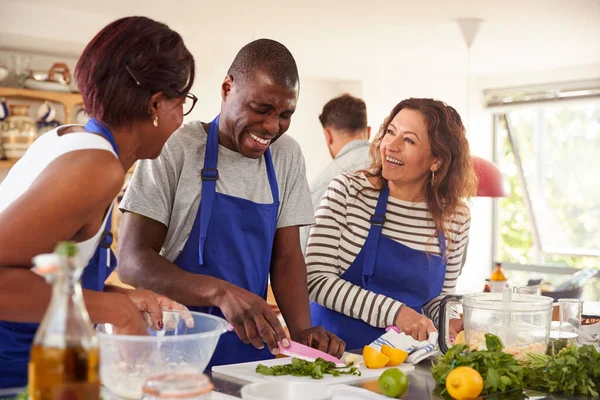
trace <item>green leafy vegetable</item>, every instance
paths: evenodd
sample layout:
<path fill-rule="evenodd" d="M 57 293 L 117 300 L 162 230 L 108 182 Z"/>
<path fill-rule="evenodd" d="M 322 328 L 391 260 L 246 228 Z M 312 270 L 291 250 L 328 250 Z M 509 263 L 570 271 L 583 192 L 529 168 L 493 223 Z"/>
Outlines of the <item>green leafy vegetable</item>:
<path fill-rule="evenodd" d="M 20 393 L 16 396 L 14 400 L 28 400 L 28 393 L 27 388 L 26 390 Z"/>
<path fill-rule="evenodd" d="M 510 354 L 502 352 L 502 342 L 494 335 L 486 334 L 486 344 L 487 350 L 467 353 L 468 345 L 457 345 L 452 348 L 432 366 L 431 371 L 433 376 L 437 383 L 445 386 L 441 393 L 446 393 L 445 384 L 448 374 L 455 368 L 461 366 L 467 366 L 476 370 L 482 375 L 484 382 L 484 387 L 482 395 L 519 389 L 526 388 L 548 393 L 558 393 L 568 395 L 582 395 L 596 398 L 600 397 L 600 353 L 591 345 L 579 346 L 571 345 L 561 350 L 558 354 L 551 356 L 528 352 L 526 360 L 520 363 Z"/>
<path fill-rule="evenodd" d="M 584 395 L 598 398 L 600 389 L 600 355 L 591 344 L 579 347 L 572 345 L 561 350 L 558 354 L 551 356 L 529 353 L 524 363 L 528 370 L 525 382 L 526 387 L 550 393 L 561 393 L 569 395 Z"/>
<path fill-rule="evenodd" d="M 293 357 L 291 364 L 270 367 L 260 364 L 256 367 L 256 372 L 264 375 L 273 376 L 289 375 L 298 376 L 309 376 L 315 379 L 322 379 L 326 373 L 333 376 L 348 375 L 360 375 L 360 372 L 357 367 L 353 367 L 354 363 L 350 363 L 344 367 L 336 367 L 335 363 L 326 361 L 321 358 L 319 358 L 313 362 L 303 360 Z"/>
<path fill-rule="evenodd" d="M 468 345 L 457 345 L 452 347 L 444 356 L 439 358 L 438 362 L 433 364 L 431 371 L 434 378 L 438 384 L 445 386 L 446 378 L 453 369 L 460 366 L 465 366 L 473 368 L 480 373 L 484 381 L 483 395 L 499 392 L 504 392 L 510 390 L 523 388 L 523 381 L 526 371 L 512 355 L 502 352 L 502 343 L 498 337 L 490 334 L 486 334 L 486 345 L 489 350 L 466 353 Z"/>
<path fill-rule="evenodd" d="M 491 334 L 487 333 L 489 334 L 485 334 L 486 346 L 487 350 L 490 351 L 501 351 L 504 347 L 499 337 L 495 335 Z"/>

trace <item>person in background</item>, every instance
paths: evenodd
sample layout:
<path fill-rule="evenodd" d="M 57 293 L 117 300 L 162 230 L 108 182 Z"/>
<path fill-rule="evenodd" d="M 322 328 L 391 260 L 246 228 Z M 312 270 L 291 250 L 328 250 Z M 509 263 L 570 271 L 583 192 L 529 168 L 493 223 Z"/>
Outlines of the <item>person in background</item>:
<path fill-rule="evenodd" d="M 266 359 L 279 352 L 278 342 L 287 347 L 288 335 L 266 301 L 269 276 L 276 299 L 292 339 L 338 356 L 344 352 L 344 344 L 337 337 L 310 323 L 306 270 L 299 242 L 299 226 L 311 224 L 314 220 L 305 172 L 304 160 L 299 144 L 286 134 L 295 111 L 299 88 L 298 72 L 294 58 L 286 47 L 274 40 L 260 39 L 247 44 L 238 52 L 221 86 L 221 112 L 211 123 L 195 121 L 185 125 L 169 141 L 158 159 L 142 162 L 137 166 L 121 205 L 124 212 L 121 234 L 123 239 L 119 251 L 119 278 L 133 286 L 148 288 L 171 297 L 195 310 L 227 318 L 234 331 L 222 335 L 209 366 Z"/>
<path fill-rule="evenodd" d="M 368 170 L 342 174 L 331 182 L 316 214 L 316 224 L 312 227 L 306 257 L 313 324 L 320 324 L 343 339 L 350 348 L 362 348 L 383 334 L 387 326 L 393 326 L 418 340 L 425 340 L 431 332 L 435 332 L 439 314 L 439 304 L 444 295 L 453 293 L 461 268 L 469 233 L 470 215 L 466 200 L 476 192 L 476 178 L 462 121 L 455 109 L 438 100 L 410 98 L 399 103 L 385 120 L 371 146 L 372 165 Z M 450 333 L 455 334 L 463 324 L 456 313 L 450 321 Z"/>
<path fill-rule="evenodd" d="M 334 177 L 346 172 L 354 172 L 368 167 L 370 162 L 369 157 L 369 146 L 370 128 L 367 122 L 367 113 L 365 101 L 349 94 L 345 94 L 329 101 L 325 105 L 319 118 L 323 129 L 329 151 L 333 160 L 310 185 L 311 196 L 314 212 L 316 213 L 321 199 L 325 193 L 329 184 Z M 310 226 L 301 228 L 301 245 L 305 254 Z"/>
<path fill-rule="evenodd" d="M 137 159 L 157 157 L 168 138 L 182 123 L 184 114 L 190 111 L 196 99 L 189 91 L 194 81 L 195 64 L 180 35 L 166 25 L 144 17 L 130 17 L 120 19 L 108 25 L 94 37 L 84 50 L 76 66 L 75 77 L 83 98 L 86 113 L 92 117 L 85 126 L 69 125 L 59 127 L 39 137 L 11 170 L 0 186 L 0 321 L 0 388 L 26 386 L 29 353 L 35 333 L 50 301 L 52 288 L 42 278 L 30 270 L 32 257 L 51 252 L 59 241 L 76 241 L 79 249 L 79 262 L 86 267 L 81 278 L 84 299 L 92 323 L 112 323 L 120 333 L 147 334 L 147 326 L 140 311 L 150 313 L 153 326 L 162 330 L 162 309 L 186 309 L 179 304 L 165 297 L 146 290 L 129 290 L 103 284 L 116 265 L 105 230 L 110 217 L 113 202 L 122 187 L 126 172 Z"/>

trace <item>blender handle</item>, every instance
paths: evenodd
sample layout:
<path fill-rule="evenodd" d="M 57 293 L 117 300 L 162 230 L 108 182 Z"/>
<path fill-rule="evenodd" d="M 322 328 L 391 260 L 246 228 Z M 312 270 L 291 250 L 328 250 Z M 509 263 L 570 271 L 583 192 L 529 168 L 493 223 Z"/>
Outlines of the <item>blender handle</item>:
<path fill-rule="evenodd" d="M 444 355 L 448 351 L 449 347 L 448 348 L 449 336 L 448 338 L 449 330 L 449 321 L 447 315 L 448 304 L 452 305 L 457 304 L 461 304 L 462 295 L 446 295 L 442 300 L 440 304 L 439 317 L 439 331 L 438 342 L 440 350 Z"/>

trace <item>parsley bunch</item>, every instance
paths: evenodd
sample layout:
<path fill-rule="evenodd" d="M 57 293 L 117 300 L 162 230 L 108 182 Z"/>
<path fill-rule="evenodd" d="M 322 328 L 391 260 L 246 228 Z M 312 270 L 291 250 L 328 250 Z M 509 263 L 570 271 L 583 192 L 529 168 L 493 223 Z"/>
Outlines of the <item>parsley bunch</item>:
<path fill-rule="evenodd" d="M 524 365 L 529 369 L 525 381 L 526 387 L 550 393 L 561 393 L 571 395 L 585 395 L 598 398 L 600 390 L 600 355 L 591 344 L 579 347 L 572 345 L 561 350 L 558 354 L 551 356 L 529 353 Z"/>
<path fill-rule="evenodd" d="M 256 372 L 264 375 L 275 376 L 287 375 L 300 376 L 309 376 L 315 379 L 322 379 L 326 373 L 333 376 L 348 375 L 360 375 L 360 372 L 357 367 L 353 367 L 353 362 L 343 367 L 336 367 L 335 363 L 326 361 L 321 358 L 319 358 L 313 362 L 303 360 L 293 357 L 291 364 L 270 367 L 260 364 L 256 367 Z"/>
<path fill-rule="evenodd" d="M 438 384 L 445 385 L 447 376 L 455 368 L 461 366 L 471 367 L 480 373 L 484 381 L 483 395 L 523 388 L 524 384 L 525 369 L 512 355 L 502 352 L 502 344 L 500 340 L 497 336 L 490 334 L 485 334 L 487 351 L 473 351 L 469 353 L 465 353 L 469 346 L 465 345 L 455 345 L 442 357 L 432 366 L 431 371 L 434 378 Z"/>

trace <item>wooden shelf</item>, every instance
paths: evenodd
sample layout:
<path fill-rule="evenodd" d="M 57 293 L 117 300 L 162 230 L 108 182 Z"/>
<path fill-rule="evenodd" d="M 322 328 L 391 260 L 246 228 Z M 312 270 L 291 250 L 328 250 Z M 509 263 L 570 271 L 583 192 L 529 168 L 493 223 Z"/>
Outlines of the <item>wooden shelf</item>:
<path fill-rule="evenodd" d="M 33 99 L 53 101 L 65 104 L 72 104 L 74 105 L 83 104 L 82 96 L 78 93 L 45 91 L 22 88 L 0 87 L 0 96 L 11 97 L 17 97 Z"/>
<path fill-rule="evenodd" d="M 83 100 L 81 95 L 77 93 L 59 92 L 45 91 L 22 88 L 0 87 L 0 97 L 17 98 L 39 100 L 56 102 L 64 105 L 65 119 L 64 123 L 67 124 L 71 123 L 71 117 L 74 107 L 83 105 Z"/>
<path fill-rule="evenodd" d="M 3 169 L 9 169 L 15 164 L 17 160 L 0 160 L 0 170 Z"/>

